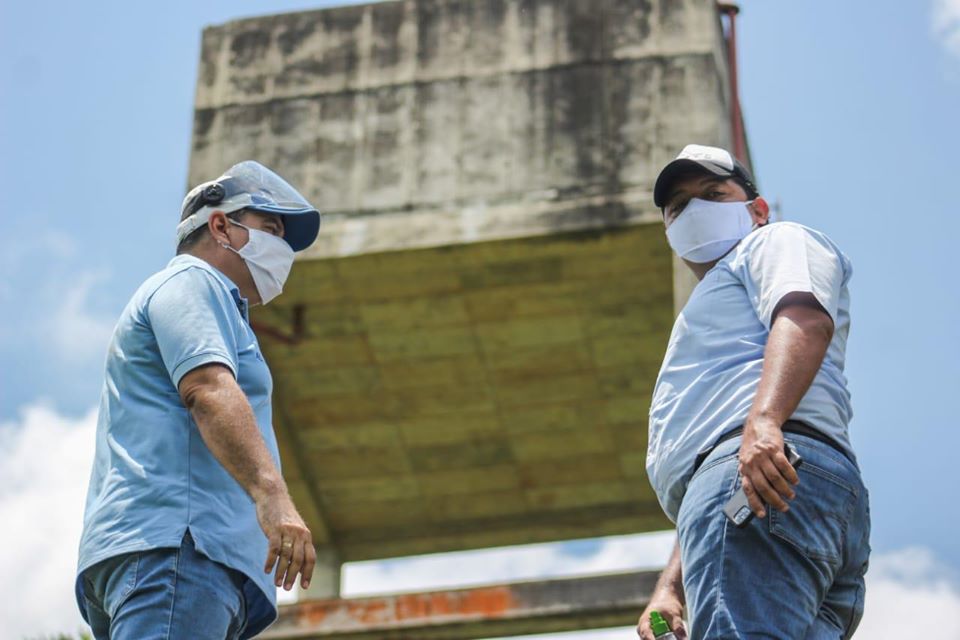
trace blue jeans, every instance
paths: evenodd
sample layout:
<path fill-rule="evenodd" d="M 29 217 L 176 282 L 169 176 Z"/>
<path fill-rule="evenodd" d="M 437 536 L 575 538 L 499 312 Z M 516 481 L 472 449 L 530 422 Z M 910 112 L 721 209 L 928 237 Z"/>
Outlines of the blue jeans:
<path fill-rule="evenodd" d="M 83 583 L 86 617 L 97 640 L 174 640 L 180 639 L 219 640 L 241 638 L 246 624 L 246 609 L 242 589 L 247 578 L 242 573 L 210 560 L 196 551 L 192 538 L 187 531 L 180 548 L 165 548 L 120 555 L 98 563 L 84 572 Z"/>
<path fill-rule="evenodd" d="M 740 436 L 719 444 L 692 477 L 679 512 L 677 524 L 691 637 L 698 640 L 771 638 L 805 640 L 833 640 L 851 637 L 863 614 L 864 576 L 868 565 L 870 520 L 867 491 L 856 466 L 832 447 L 806 436 L 787 433 L 784 438 L 792 443 L 803 458 L 795 498 L 786 514 L 769 508 L 764 519 L 755 518 L 741 530 L 728 522 L 721 509 L 739 486 L 738 457 Z"/>

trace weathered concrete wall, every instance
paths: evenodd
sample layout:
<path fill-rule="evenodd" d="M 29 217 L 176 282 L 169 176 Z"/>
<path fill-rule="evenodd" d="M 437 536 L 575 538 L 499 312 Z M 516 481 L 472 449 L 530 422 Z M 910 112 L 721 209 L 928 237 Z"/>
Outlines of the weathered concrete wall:
<path fill-rule="evenodd" d="M 656 171 L 690 140 L 725 145 L 729 143 L 726 72 L 715 0 L 405 0 L 236 21 L 204 31 L 189 182 L 208 180 L 236 161 L 255 157 L 287 177 L 328 214 L 325 229 L 309 256 L 320 257 L 547 233 L 554 231 L 659 220 L 649 197 Z"/>
<path fill-rule="evenodd" d="M 730 147 L 726 59 L 715 0 L 398 0 L 392 2 L 241 20 L 204 31 L 189 182 L 209 180 L 237 161 L 254 157 L 284 175 L 326 213 L 319 239 L 296 266 L 282 299 L 253 314 L 275 380 L 274 406 L 285 476 L 330 570 L 316 583 L 323 596 L 336 594 L 339 562 L 440 551 L 643 531 L 668 526 L 644 476 L 645 423 L 651 385 L 666 343 L 674 305 L 686 298 L 692 279 L 672 261 L 650 193 L 657 171 L 690 141 Z"/>

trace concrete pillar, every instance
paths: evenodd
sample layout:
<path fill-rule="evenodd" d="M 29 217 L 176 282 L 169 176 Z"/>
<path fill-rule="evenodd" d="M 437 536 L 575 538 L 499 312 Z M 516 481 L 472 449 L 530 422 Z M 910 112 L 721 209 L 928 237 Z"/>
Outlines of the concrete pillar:
<path fill-rule="evenodd" d="M 339 598 L 341 586 L 341 570 L 342 564 L 339 554 L 331 547 L 317 547 L 317 560 L 310 586 L 307 590 L 299 589 L 298 594 L 298 601 Z"/>
<path fill-rule="evenodd" d="M 696 285 L 698 281 L 693 273 L 682 260 L 675 255 L 672 256 L 673 264 L 673 290 L 674 316 L 678 315 L 683 308 Z"/>

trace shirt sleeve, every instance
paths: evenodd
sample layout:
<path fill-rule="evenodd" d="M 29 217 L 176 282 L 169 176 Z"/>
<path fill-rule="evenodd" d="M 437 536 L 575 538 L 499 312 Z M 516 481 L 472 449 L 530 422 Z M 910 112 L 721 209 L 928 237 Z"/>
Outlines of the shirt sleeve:
<path fill-rule="evenodd" d="M 158 345 L 162 359 L 175 388 L 186 373 L 205 364 L 220 363 L 228 366 L 236 378 L 238 367 L 238 357 L 236 320 L 238 313 L 235 301 L 215 277 L 198 268 L 188 268 L 176 274 L 159 286 L 149 300 L 146 308 L 147 316 Z"/>
<path fill-rule="evenodd" d="M 763 230 L 748 253 L 740 271 L 750 299 L 759 319 L 769 331 L 771 326 L 773 313 L 780 301 L 791 292 L 811 293 L 836 324 L 840 297 L 845 277 L 843 256 L 825 236 L 813 232 L 799 225 L 787 223 L 773 223 L 769 229 Z"/>

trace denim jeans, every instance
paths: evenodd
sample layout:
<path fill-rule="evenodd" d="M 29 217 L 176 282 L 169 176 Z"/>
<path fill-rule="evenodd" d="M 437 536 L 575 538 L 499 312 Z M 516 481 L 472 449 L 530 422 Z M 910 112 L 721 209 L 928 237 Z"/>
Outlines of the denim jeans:
<path fill-rule="evenodd" d="M 739 486 L 738 459 L 740 436 L 719 444 L 692 477 L 679 512 L 677 524 L 691 637 L 698 640 L 769 638 L 805 640 L 833 640 L 851 637 L 863 614 L 864 576 L 868 565 L 870 520 L 867 491 L 856 466 L 831 446 L 805 436 L 787 433 L 784 438 L 792 443 L 803 458 L 796 493 L 787 514 L 768 508 L 766 518 L 755 518 L 741 530 L 728 522 L 721 509 Z"/>
<path fill-rule="evenodd" d="M 219 640 L 241 638 L 246 624 L 246 613 L 242 587 L 247 578 L 241 573 L 208 559 L 196 551 L 188 531 L 179 548 L 165 548 L 121 555 L 98 563 L 84 572 L 83 585 L 86 617 L 97 640 L 174 640 L 180 639 Z"/>

